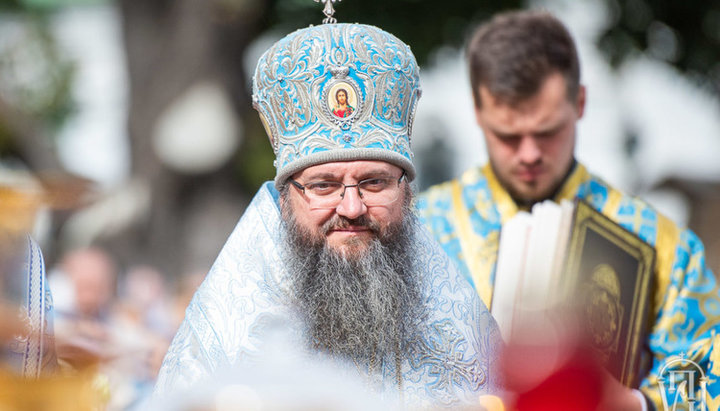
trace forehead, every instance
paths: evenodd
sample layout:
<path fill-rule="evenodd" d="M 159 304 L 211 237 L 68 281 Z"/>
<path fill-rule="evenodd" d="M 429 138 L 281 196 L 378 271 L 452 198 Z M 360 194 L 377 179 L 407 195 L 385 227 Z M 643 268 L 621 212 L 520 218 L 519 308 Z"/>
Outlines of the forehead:
<path fill-rule="evenodd" d="M 355 161 L 329 162 L 309 167 L 300 171 L 293 176 L 294 179 L 335 178 L 339 179 L 347 177 L 352 178 L 363 178 L 369 176 L 380 176 L 384 175 L 391 176 L 398 176 L 402 172 L 400 168 L 388 162 L 373 160 L 359 160 Z"/>
<path fill-rule="evenodd" d="M 480 93 L 483 106 L 477 110 L 486 124 L 494 128 L 521 128 L 525 126 L 536 126 L 551 125 L 563 120 L 568 112 L 574 109 L 573 103 L 568 99 L 565 79 L 559 74 L 553 74 L 546 79 L 538 92 L 534 95 L 517 103 L 511 105 L 493 96 L 486 87 L 480 87 Z"/>

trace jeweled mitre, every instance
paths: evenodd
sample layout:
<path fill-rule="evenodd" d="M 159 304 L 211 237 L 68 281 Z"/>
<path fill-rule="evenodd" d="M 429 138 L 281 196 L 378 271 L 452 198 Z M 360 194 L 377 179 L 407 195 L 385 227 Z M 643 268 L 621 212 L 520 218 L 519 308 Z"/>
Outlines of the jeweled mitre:
<path fill-rule="evenodd" d="M 387 161 L 404 169 L 411 181 L 415 175 L 410 144 L 412 123 L 416 106 L 421 93 L 419 82 L 419 70 L 415 59 L 408 46 L 391 34 L 372 26 L 357 24 L 325 24 L 295 31 L 273 45 L 259 60 L 253 80 L 253 105 L 258 111 L 267 132 L 276 156 L 275 164 L 276 170 L 275 185 L 280 186 L 293 174 L 309 166 L 332 161 L 367 160 Z"/>

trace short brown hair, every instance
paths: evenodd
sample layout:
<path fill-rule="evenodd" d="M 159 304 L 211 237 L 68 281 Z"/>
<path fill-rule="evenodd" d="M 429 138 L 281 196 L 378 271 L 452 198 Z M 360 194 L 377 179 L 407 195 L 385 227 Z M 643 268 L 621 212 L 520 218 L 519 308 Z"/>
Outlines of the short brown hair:
<path fill-rule="evenodd" d="M 574 41 L 565 26 L 556 18 L 547 12 L 535 11 L 514 11 L 496 15 L 493 19 L 477 28 L 468 45 L 467 52 L 471 84 L 476 107 L 481 107 L 480 87 L 485 86 L 493 96 L 503 103 L 514 105 L 536 94 L 546 78 L 551 74 L 560 73 L 566 79 L 568 99 L 575 99 L 579 90 L 580 73 L 579 61 Z"/>

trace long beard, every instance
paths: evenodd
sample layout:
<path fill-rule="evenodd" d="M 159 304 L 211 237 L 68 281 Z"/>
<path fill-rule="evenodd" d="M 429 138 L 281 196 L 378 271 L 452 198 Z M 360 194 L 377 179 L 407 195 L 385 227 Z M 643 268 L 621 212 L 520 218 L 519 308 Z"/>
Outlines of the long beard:
<path fill-rule="evenodd" d="M 308 343 L 313 348 L 344 359 L 373 363 L 373 359 L 380 360 L 389 356 L 397 361 L 407 356 L 425 315 L 425 310 L 422 298 L 422 279 L 413 261 L 414 251 L 413 231 L 417 220 L 407 206 L 401 223 L 382 229 L 365 218 L 349 221 L 337 215 L 322 228 L 323 233 L 337 225 L 359 224 L 369 226 L 376 235 L 366 247 L 355 244 L 343 253 L 326 246 L 325 236 L 299 227 L 290 213 L 284 213 L 289 250 L 287 263 L 296 305 L 307 328 Z"/>

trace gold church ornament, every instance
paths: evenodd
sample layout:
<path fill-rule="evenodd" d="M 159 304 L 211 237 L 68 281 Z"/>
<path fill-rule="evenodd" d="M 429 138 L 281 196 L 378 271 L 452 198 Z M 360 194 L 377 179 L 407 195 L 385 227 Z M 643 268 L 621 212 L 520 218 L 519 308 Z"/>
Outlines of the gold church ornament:
<path fill-rule="evenodd" d="M 324 24 L 334 24 L 338 22 L 333 16 L 335 12 L 333 5 L 336 1 L 342 1 L 340 0 L 313 0 L 319 3 L 324 3 L 323 13 L 326 17 L 322 20 Z"/>
<path fill-rule="evenodd" d="M 80 411 L 96 411 L 106 409 L 110 399 L 109 386 L 105 377 L 99 376 L 90 370 L 82 371 L 75 374 L 47 376 L 43 376 L 37 379 L 20 377 L 0 368 L 0 410 L 25 411 L 63 411 L 67 410 Z"/>

